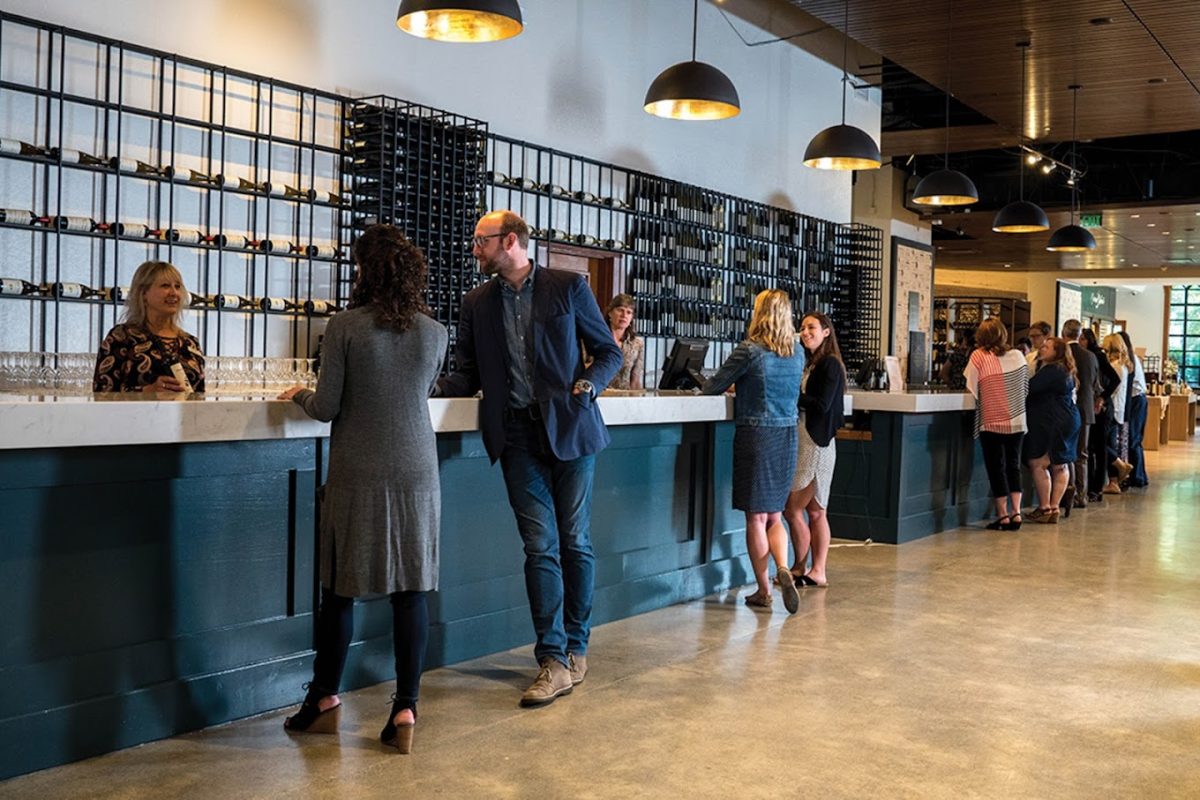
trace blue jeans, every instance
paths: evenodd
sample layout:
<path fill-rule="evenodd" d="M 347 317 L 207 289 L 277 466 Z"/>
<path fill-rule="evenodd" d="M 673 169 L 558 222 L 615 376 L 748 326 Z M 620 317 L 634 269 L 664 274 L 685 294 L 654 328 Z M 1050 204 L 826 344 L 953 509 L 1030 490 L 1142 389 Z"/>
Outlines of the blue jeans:
<path fill-rule="evenodd" d="M 506 422 L 506 443 L 500 459 L 509 498 L 524 545 L 526 585 L 536 637 L 535 658 L 540 662 L 549 656 L 566 665 L 568 653 L 587 654 L 596 563 L 590 540 L 590 512 L 595 459 L 594 454 L 563 462 L 551 454 L 541 420 L 515 420 Z"/>
<path fill-rule="evenodd" d="M 1145 395 L 1134 395 L 1131 399 L 1129 411 L 1129 461 L 1133 469 L 1129 479 L 1130 483 L 1135 486 L 1148 486 L 1148 477 L 1145 468 L 1145 459 L 1143 446 L 1144 432 L 1148 414 L 1148 402 Z"/>

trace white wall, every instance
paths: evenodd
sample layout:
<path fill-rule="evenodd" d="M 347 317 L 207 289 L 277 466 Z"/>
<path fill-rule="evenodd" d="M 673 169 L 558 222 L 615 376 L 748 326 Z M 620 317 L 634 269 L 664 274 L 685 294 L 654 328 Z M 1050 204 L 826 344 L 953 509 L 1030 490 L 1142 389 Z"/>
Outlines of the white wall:
<path fill-rule="evenodd" d="M 77 0 L 6 0 L 7 11 L 328 90 L 360 95 L 387 94 L 488 121 L 492 131 L 842 222 L 850 221 L 850 175 L 809 169 L 800 163 L 805 146 L 816 132 L 840 120 L 841 69 L 786 43 L 754 48 L 744 47 L 713 5 L 700 3 L 698 58 L 725 71 L 739 91 L 743 112 L 734 119 L 703 124 L 653 118 L 641 109 L 645 93 L 653 78 L 668 65 L 690 58 L 691 4 L 683 0 L 523 0 L 526 30 L 513 40 L 479 45 L 455 45 L 421 40 L 401 33 L 394 25 L 397 0 L 111 0 L 102 4 Z M 848 120 L 879 137 L 879 92 L 851 93 L 847 108 Z M 750 41 L 769 37 L 738 18 L 733 21 Z"/>

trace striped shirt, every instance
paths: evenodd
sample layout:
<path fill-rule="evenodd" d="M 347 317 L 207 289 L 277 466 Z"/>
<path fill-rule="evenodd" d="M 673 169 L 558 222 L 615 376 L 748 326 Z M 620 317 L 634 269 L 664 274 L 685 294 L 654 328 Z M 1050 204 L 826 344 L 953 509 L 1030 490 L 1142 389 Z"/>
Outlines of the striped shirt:
<path fill-rule="evenodd" d="M 977 438 L 981 431 L 1003 434 L 1027 432 L 1026 409 L 1026 398 L 1028 393 L 1029 371 L 1026 361 L 1019 350 L 1010 350 L 1001 357 L 980 348 L 972 352 L 964 373 L 967 389 L 976 399 L 974 434 Z"/>

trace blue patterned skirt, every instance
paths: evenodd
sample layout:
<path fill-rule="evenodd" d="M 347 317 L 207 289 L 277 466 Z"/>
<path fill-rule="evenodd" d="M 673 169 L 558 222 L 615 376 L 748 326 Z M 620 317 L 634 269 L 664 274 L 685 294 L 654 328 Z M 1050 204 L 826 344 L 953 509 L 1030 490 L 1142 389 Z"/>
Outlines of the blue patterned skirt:
<path fill-rule="evenodd" d="M 755 513 L 773 513 L 782 511 L 789 495 L 797 460 L 797 437 L 795 424 L 782 427 L 736 426 L 734 435 L 732 504 L 735 509 Z"/>

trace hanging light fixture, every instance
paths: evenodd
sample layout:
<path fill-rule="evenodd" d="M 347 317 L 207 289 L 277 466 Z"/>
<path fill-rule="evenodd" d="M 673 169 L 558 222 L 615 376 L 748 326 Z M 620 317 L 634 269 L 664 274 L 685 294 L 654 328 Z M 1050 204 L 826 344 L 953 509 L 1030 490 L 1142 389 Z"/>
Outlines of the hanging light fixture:
<path fill-rule="evenodd" d="M 803 163 L 810 167 L 829 170 L 859 170 L 880 168 L 882 161 L 879 148 L 869 134 L 859 128 L 846 124 L 846 94 L 849 81 L 847 69 L 848 25 L 848 0 L 844 1 L 842 123 L 822 130 L 809 143 L 804 155 Z"/>
<path fill-rule="evenodd" d="M 645 96 L 644 111 L 663 118 L 702 121 L 730 118 L 740 113 L 740 102 L 735 86 L 725 74 L 711 65 L 696 60 L 696 48 L 698 17 L 698 0 L 694 0 L 692 54 L 692 60 L 678 63 L 664 70 L 654 79 Z"/>
<path fill-rule="evenodd" d="M 951 51 L 952 45 L 952 19 L 951 12 L 953 0 L 947 0 L 947 46 L 946 63 L 945 112 L 946 122 L 944 167 L 926 176 L 918 183 L 912 199 L 917 205 L 944 206 L 954 206 L 969 205 L 979 201 L 978 191 L 970 178 L 961 172 L 949 168 Z"/>
<path fill-rule="evenodd" d="M 399 7 L 396 24 L 401 30 L 418 37 L 453 43 L 472 43 L 498 41 L 516 36 L 523 30 L 522 14 L 517 0 L 402 0 Z"/>
<path fill-rule="evenodd" d="M 1084 252 L 1096 248 L 1096 242 L 1093 235 L 1086 229 L 1074 223 L 1078 205 L 1077 198 L 1078 189 L 1076 153 L 1077 98 L 1080 85 L 1074 84 L 1069 87 L 1073 94 L 1072 129 L 1071 173 L 1071 224 L 1056 230 L 1050 239 L 1046 249 L 1055 252 Z"/>
<path fill-rule="evenodd" d="M 1010 203 L 1002 208 L 994 218 L 992 228 L 993 232 L 1012 233 L 1029 233 L 1049 230 L 1049 221 L 1044 211 L 1034 203 L 1024 200 L 1023 193 L 1023 184 L 1024 170 L 1019 156 L 1018 166 L 1019 170 L 1019 200 Z M 1025 125 L 1025 94 L 1027 54 L 1030 43 L 1026 41 L 1017 43 L 1022 49 L 1021 114 L 1021 129 L 1019 133 L 1019 141 L 1023 138 Z"/>

